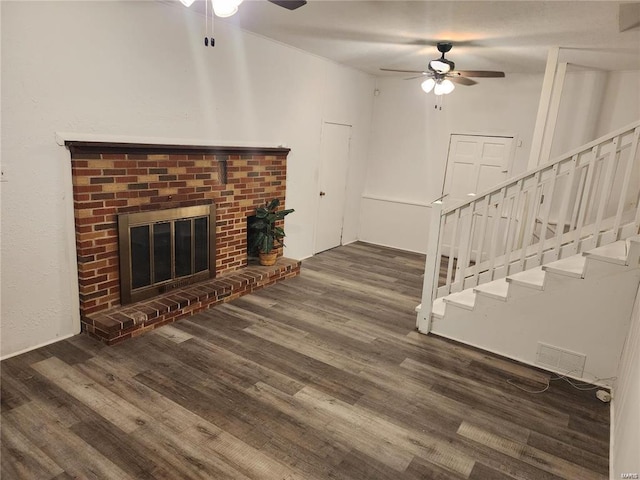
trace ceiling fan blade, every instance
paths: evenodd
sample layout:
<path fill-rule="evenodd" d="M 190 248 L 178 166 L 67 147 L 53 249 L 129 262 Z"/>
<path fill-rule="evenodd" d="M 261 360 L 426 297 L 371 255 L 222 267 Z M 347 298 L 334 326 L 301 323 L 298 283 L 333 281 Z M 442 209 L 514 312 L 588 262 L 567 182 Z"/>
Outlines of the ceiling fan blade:
<path fill-rule="evenodd" d="M 471 86 L 477 84 L 478 82 L 469 78 L 458 76 L 459 77 L 454 76 L 449 79 L 454 83 L 461 84 L 459 85 Z"/>
<path fill-rule="evenodd" d="M 413 70 L 404 70 L 392 69 L 380 68 L 381 71 L 393 72 L 400 73 L 412 73 L 425 75 L 428 72 Z"/>
<path fill-rule="evenodd" d="M 307 0 L 267 0 L 270 2 L 277 5 L 287 9 L 290 10 L 294 10 L 307 4 Z"/>
<path fill-rule="evenodd" d="M 500 78 L 505 77 L 505 73 L 498 71 L 491 71 L 469 70 L 458 70 L 449 72 L 450 75 L 454 75 L 460 77 L 473 77 L 496 78 Z"/>
<path fill-rule="evenodd" d="M 419 78 L 432 77 L 424 72 L 423 72 L 419 75 L 412 76 L 410 77 L 404 78 L 404 80 L 413 80 Z"/>

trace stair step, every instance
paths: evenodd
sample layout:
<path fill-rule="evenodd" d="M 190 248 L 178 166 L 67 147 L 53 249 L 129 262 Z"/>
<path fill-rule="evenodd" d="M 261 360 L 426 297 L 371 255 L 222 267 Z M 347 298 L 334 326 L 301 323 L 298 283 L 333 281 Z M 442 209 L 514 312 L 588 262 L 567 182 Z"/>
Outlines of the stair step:
<path fill-rule="evenodd" d="M 485 296 L 502 301 L 506 301 L 508 293 L 509 285 L 505 279 L 499 279 L 494 281 L 484 284 L 478 286 L 473 289 L 474 293 Z"/>
<path fill-rule="evenodd" d="M 508 276 L 506 280 L 507 282 L 522 286 L 539 290 L 543 290 L 544 286 L 545 272 L 542 268 L 542 265 L 531 269 Z"/>
<path fill-rule="evenodd" d="M 620 265 L 626 265 L 628 250 L 626 241 L 618 241 L 613 243 L 593 249 L 583 253 L 584 256 L 589 258 Z"/>
<path fill-rule="evenodd" d="M 625 241 L 619 241 L 559 260 L 510 275 L 506 278 L 493 281 L 439 298 L 433 302 L 431 314 L 433 319 L 443 319 L 445 315 L 446 305 L 451 304 L 457 307 L 471 311 L 475 309 L 477 295 L 501 301 L 507 301 L 509 294 L 509 283 L 516 285 L 541 291 L 544 290 L 546 272 L 579 279 L 584 278 L 587 258 L 598 260 L 616 265 L 628 265 L 629 255 L 634 256 L 640 248 L 640 236 L 629 238 Z M 518 296 L 525 293 L 521 290 L 516 293 L 514 289 L 514 295 Z M 415 310 L 420 311 L 421 304 Z"/>
<path fill-rule="evenodd" d="M 444 318 L 445 311 L 446 307 L 446 305 L 443 299 L 444 298 L 438 298 L 433 302 L 432 311 L 432 316 L 440 319 Z"/>
<path fill-rule="evenodd" d="M 577 278 L 583 278 L 584 268 L 587 259 L 582 255 L 573 255 L 573 256 L 563 259 L 555 261 L 543 266 L 542 269 L 546 272 Z"/>
<path fill-rule="evenodd" d="M 476 296 L 472 289 L 467 289 L 460 292 L 452 293 L 445 297 L 443 297 L 443 301 L 448 304 L 450 304 L 469 310 L 473 310 L 475 303 L 475 298 Z"/>

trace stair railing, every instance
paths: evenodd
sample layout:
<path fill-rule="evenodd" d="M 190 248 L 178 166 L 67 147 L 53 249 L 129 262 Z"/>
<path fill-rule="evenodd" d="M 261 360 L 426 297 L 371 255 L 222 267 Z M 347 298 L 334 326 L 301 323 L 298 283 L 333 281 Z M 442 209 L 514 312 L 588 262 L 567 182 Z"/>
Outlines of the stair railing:
<path fill-rule="evenodd" d="M 440 200 L 432 204 L 430 229 L 421 308 L 418 317 L 418 329 L 424 332 L 429 332 L 432 302 L 437 298 L 587 250 L 638 234 L 640 225 L 640 159 L 638 154 L 640 120 L 559 157 L 548 163 L 500 184 L 492 190 L 475 196 L 469 200 L 445 208 Z"/>

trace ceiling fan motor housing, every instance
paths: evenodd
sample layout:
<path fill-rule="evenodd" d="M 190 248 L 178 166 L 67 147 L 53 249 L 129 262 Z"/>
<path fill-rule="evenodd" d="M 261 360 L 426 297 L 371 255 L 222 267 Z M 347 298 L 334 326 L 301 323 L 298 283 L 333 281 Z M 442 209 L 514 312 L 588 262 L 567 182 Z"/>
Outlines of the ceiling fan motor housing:
<path fill-rule="evenodd" d="M 306 5 L 307 1 L 305 0 L 268 0 L 272 3 L 287 9 L 290 10 L 294 10 L 305 5 Z"/>
<path fill-rule="evenodd" d="M 445 53 L 449 52 L 452 48 L 452 44 L 447 42 L 438 42 L 437 47 L 438 51 L 442 54 L 439 59 L 435 59 L 429 62 L 428 66 L 428 70 L 434 73 L 439 74 L 445 74 L 455 69 L 455 63 L 445 58 Z"/>
<path fill-rule="evenodd" d="M 448 42 L 438 42 L 437 44 L 437 48 L 439 52 L 443 54 L 443 58 L 445 53 L 449 52 L 452 48 L 452 43 Z"/>

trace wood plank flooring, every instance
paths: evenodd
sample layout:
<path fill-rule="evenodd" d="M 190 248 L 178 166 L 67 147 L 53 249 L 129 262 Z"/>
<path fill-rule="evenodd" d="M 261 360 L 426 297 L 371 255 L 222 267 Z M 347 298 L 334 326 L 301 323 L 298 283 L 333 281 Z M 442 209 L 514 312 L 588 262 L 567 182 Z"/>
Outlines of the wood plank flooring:
<path fill-rule="evenodd" d="M 543 480 L 608 479 L 609 409 L 590 392 L 581 392 L 555 380 L 548 391 L 535 396 L 506 383 L 510 379 L 532 390 L 545 386 L 548 373 L 415 331 L 415 306 L 420 302 L 424 256 L 358 243 L 322 253 L 304 261 L 301 276 L 109 348 L 81 335 L 1 362 L 1 479 L 245 479 L 310 480 L 314 479 Z"/>

